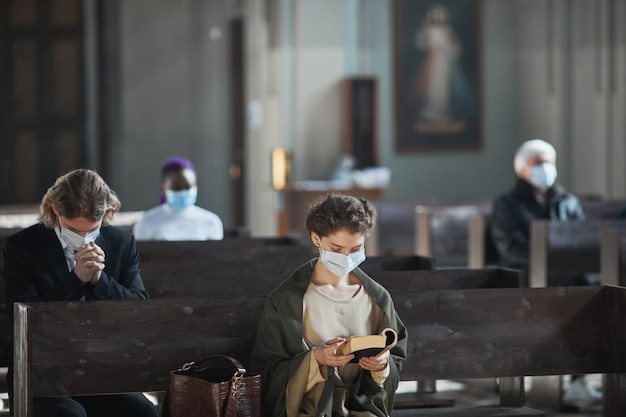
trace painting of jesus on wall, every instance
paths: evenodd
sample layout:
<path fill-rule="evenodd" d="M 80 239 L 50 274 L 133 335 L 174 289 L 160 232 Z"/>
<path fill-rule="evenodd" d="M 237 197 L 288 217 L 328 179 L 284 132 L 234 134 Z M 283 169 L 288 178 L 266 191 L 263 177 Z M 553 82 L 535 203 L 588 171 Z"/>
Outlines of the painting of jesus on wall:
<path fill-rule="evenodd" d="M 480 44 L 479 37 L 478 0 L 394 0 L 394 31 L 396 146 L 398 152 L 477 149 L 481 146 L 481 116 L 479 82 Z"/>

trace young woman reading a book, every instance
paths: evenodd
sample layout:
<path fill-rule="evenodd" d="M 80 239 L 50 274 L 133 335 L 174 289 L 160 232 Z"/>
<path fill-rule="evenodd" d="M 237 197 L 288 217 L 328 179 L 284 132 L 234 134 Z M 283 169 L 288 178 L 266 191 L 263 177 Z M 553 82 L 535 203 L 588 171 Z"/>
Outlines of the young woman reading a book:
<path fill-rule="evenodd" d="M 375 224 L 376 210 L 368 201 L 348 196 L 332 194 L 311 208 L 306 221 L 306 227 L 319 255 L 299 268 L 286 280 L 270 293 L 262 315 L 251 359 L 251 369 L 262 373 L 263 401 L 263 415 L 276 417 L 321 416 L 376 416 L 385 417 L 391 414 L 402 362 L 406 356 L 406 330 L 395 310 L 392 299 L 387 290 L 364 273 L 358 266 L 365 258 L 364 245 L 366 236 Z M 341 349 L 348 337 L 379 334 L 386 328 L 396 330 L 397 345 L 377 356 L 363 357 L 353 364 L 354 354 L 341 355 Z"/>

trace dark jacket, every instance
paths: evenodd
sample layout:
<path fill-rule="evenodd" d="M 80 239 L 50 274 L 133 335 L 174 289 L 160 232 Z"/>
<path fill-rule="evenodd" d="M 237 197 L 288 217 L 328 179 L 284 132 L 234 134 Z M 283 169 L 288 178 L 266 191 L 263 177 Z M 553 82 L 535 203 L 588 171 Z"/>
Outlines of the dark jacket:
<path fill-rule="evenodd" d="M 584 220 L 585 216 L 579 199 L 559 185 L 555 185 L 546 192 L 544 204 L 539 203 L 534 195 L 532 186 L 524 180 L 518 179 L 513 189 L 501 195 L 494 201 L 490 227 L 490 233 L 498 253 L 499 265 L 522 270 L 527 275 L 529 260 L 530 232 L 530 222 L 535 219 L 549 219 L 555 221 Z"/>
<path fill-rule="evenodd" d="M 118 300 L 147 299 L 148 295 L 140 278 L 139 255 L 133 234 L 113 226 L 102 226 L 96 242 L 105 253 L 105 267 L 97 284 L 83 284 L 68 266 L 62 246 L 54 230 L 39 223 L 18 232 L 5 239 L 1 252 L 0 267 L 0 276 L 4 282 L 8 316 L 12 319 L 14 302 L 97 300 Z M 13 398 L 13 370 L 10 365 L 7 374 L 7 381 L 9 388 L 9 398 L 11 405 Z"/>
<path fill-rule="evenodd" d="M 303 298 L 309 284 L 315 260 L 307 263 L 294 272 L 290 277 L 269 294 L 260 322 L 251 360 L 252 369 L 262 373 L 263 400 L 264 416 L 282 417 L 286 415 L 285 402 L 285 390 L 288 382 L 309 352 L 303 345 Z M 390 326 L 398 331 L 398 343 L 390 352 L 390 373 L 382 389 L 373 379 L 369 371 L 362 370 L 351 385 L 346 407 L 350 410 L 366 410 L 377 416 L 388 416 L 393 405 L 393 397 L 398 384 L 402 360 L 406 359 L 407 337 L 406 329 L 395 311 L 391 297 L 385 289 L 357 267 L 354 272 L 373 301 L 385 312 Z M 325 384 L 322 396 L 318 402 L 316 416 L 331 416 L 333 403 L 332 392 L 334 384 L 333 378 L 328 378 Z"/>
<path fill-rule="evenodd" d="M 54 230 L 38 223 L 5 239 L 1 252 L 0 275 L 4 282 L 8 313 L 12 316 L 12 303 L 17 302 L 79 300 L 83 298 L 87 300 L 113 300 L 144 299 L 148 298 L 140 275 L 139 255 L 133 234 L 113 226 L 102 226 L 96 242 L 106 254 L 105 266 L 97 285 L 83 284 L 73 272 L 69 270 L 62 246 Z"/>

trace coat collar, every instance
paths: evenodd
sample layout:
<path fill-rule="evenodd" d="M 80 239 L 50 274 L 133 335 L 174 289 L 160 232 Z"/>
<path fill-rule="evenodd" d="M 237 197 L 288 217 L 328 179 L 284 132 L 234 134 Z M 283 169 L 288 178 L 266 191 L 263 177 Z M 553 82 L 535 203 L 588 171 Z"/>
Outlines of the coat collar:
<path fill-rule="evenodd" d="M 41 248 L 47 248 L 41 252 L 43 259 L 52 269 L 57 277 L 67 274 L 68 270 L 67 262 L 65 258 L 65 254 L 63 250 L 62 245 L 54 229 L 46 227 L 42 224 L 39 224 L 40 229 L 39 236 L 39 242 Z M 105 254 L 110 250 L 111 244 L 109 237 L 110 235 L 110 230 L 108 226 L 102 226 L 101 229 L 100 235 L 95 241 L 97 245 L 101 247 Z"/>
<path fill-rule="evenodd" d="M 45 263 L 49 265 L 55 276 L 60 277 L 67 275 L 68 271 L 68 267 L 63 248 L 61 243 L 54 229 L 47 227 L 40 223 L 40 229 L 38 241 L 41 248 L 42 256 Z"/>
<path fill-rule="evenodd" d="M 535 189 L 530 183 L 523 179 L 518 177 L 515 184 L 513 189 L 513 193 L 521 197 L 528 198 L 534 198 L 534 193 Z M 549 201 L 556 195 L 565 192 L 563 188 L 557 184 L 555 184 L 547 190 L 546 195 L 546 200 Z"/>

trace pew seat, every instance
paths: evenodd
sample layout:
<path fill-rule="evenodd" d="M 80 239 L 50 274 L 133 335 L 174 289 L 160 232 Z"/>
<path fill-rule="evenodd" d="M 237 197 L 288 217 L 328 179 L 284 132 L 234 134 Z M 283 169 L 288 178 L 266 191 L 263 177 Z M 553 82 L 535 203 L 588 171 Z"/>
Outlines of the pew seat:
<path fill-rule="evenodd" d="M 626 288 L 607 286 L 578 287 L 440 290 L 398 293 L 393 296 L 397 311 L 408 330 L 408 355 L 401 374 L 402 380 L 431 379 L 462 379 L 586 373 L 604 373 L 606 378 L 604 412 L 607 417 L 626 416 L 626 350 Z M 127 301 L 15 303 L 16 417 L 31 417 L 33 396 L 104 394 L 117 392 L 162 391 L 167 387 L 169 371 L 187 361 L 215 353 L 233 355 L 247 365 L 258 319 L 264 303 L 265 296 L 232 297 L 192 297 Z M 500 406 L 475 409 L 453 408 L 394 410 L 392 415 L 530 416 L 544 413 L 524 406 L 523 379 L 519 378 L 500 388 Z"/>

